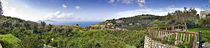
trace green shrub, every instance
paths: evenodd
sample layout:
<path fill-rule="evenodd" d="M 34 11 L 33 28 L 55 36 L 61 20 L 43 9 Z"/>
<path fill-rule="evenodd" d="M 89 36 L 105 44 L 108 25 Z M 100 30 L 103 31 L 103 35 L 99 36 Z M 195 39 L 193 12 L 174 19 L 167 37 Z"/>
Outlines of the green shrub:
<path fill-rule="evenodd" d="M 7 34 L 5 35 L 0 35 L 0 41 L 3 47 L 6 48 L 11 48 L 18 47 L 18 43 L 20 43 L 22 41 L 11 34 Z"/>
<path fill-rule="evenodd" d="M 178 47 L 183 48 L 191 48 L 192 46 L 193 45 L 189 42 L 187 42 L 181 43 L 181 42 L 177 44 Z"/>

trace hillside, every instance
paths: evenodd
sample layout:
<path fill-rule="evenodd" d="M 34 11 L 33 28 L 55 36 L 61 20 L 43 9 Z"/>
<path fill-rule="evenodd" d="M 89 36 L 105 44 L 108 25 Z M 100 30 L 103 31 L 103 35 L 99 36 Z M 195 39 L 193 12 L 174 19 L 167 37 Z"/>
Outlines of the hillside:
<path fill-rule="evenodd" d="M 16 37 L 8 38 L 6 39 L 18 39 L 18 42 L 12 42 L 12 44 L 8 42 L 8 43 L 4 40 L 0 40 L 0 41 L 4 48 L 11 47 L 29 48 L 33 47 L 34 48 L 53 47 L 64 48 L 91 48 L 89 47 L 96 48 L 115 48 L 113 47 L 120 48 L 134 48 L 138 47 L 139 48 L 143 48 L 144 37 L 145 31 L 141 30 L 123 31 L 119 31 L 103 30 L 95 29 L 83 28 L 79 26 L 75 25 L 55 25 L 47 24 L 44 22 L 38 23 L 30 21 L 26 21 L 21 19 L 1 15 L 0 18 L 0 23 L 1 21 L 0 28 L 1 26 L 0 33 L 2 35 L 10 34 L 8 35 L 13 36 L 15 36 Z M 16 44 L 13 44 L 14 43 Z"/>
<path fill-rule="evenodd" d="M 36 29 L 34 28 L 38 27 L 38 23 L 30 21 L 26 21 L 21 19 L 12 17 L 8 17 L 1 15 L 0 18 L 0 22 L 1 24 L 0 25 L 4 27 L 14 28 L 15 27 L 26 27 L 28 29 Z"/>
<path fill-rule="evenodd" d="M 201 23 L 199 26 L 200 20 L 198 16 L 197 11 L 193 8 L 188 8 L 190 9 L 186 9 L 183 11 L 178 10 L 174 12 L 170 13 L 168 13 L 168 14 L 164 16 L 152 15 L 148 14 L 138 15 L 131 17 L 123 18 L 115 19 L 107 20 L 98 24 L 90 26 L 89 27 L 104 29 L 117 30 L 140 30 L 138 29 L 144 30 L 148 28 L 146 27 L 159 26 L 168 26 L 181 25 L 185 25 L 187 27 L 192 28 L 197 27 L 202 25 Z M 206 21 L 205 22 L 206 24 Z"/>
<path fill-rule="evenodd" d="M 122 29 L 126 30 L 136 30 L 143 29 L 143 30 L 147 28 L 145 27 L 151 26 L 164 25 L 162 26 L 167 25 L 166 22 L 166 17 L 168 16 L 159 16 L 151 15 L 147 14 L 149 15 L 139 15 L 132 17 L 123 18 L 115 19 L 107 20 L 98 24 L 90 26 L 90 27 L 94 27 L 101 26 L 101 28 L 108 28 L 113 29 L 124 30 Z M 120 27 L 121 29 L 119 29 Z"/>

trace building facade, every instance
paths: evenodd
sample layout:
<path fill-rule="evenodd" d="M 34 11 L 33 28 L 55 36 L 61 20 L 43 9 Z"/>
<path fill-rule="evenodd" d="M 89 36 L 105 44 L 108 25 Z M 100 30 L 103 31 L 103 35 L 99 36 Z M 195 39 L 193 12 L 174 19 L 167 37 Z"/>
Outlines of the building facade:
<path fill-rule="evenodd" d="M 203 18 L 210 17 L 210 11 L 200 11 L 200 18 Z"/>

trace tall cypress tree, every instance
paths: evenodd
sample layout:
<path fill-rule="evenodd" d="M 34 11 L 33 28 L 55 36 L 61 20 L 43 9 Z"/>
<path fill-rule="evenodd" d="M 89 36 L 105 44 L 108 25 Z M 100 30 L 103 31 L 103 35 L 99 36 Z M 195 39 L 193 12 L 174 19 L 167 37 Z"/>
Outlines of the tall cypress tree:
<path fill-rule="evenodd" d="M 0 0 L 0 15 L 4 14 L 3 13 L 3 11 L 2 2 Z"/>

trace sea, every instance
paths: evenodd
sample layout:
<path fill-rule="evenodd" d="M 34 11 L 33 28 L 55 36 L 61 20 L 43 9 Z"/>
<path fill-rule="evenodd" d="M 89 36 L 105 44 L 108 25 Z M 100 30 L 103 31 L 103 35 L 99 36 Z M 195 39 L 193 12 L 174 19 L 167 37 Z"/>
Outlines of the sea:
<path fill-rule="evenodd" d="M 99 23 L 101 22 L 68 22 L 70 23 L 67 22 L 65 23 L 55 23 L 52 25 L 74 25 L 79 24 L 79 26 L 84 27 L 91 26 L 89 25 L 94 25 Z"/>

